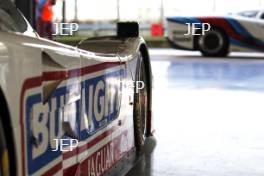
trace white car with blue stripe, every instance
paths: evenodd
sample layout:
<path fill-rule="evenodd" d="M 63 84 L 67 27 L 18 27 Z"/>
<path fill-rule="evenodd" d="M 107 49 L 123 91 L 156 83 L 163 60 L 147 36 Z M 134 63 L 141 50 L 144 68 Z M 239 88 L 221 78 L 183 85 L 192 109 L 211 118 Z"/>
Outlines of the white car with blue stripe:
<path fill-rule="evenodd" d="M 170 44 L 175 48 L 190 50 L 196 50 L 200 51 L 205 56 L 226 56 L 229 52 L 236 51 L 264 51 L 264 11 L 258 10 L 248 11 L 240 12 L 235 14 L 224 16 L 217 16 L 195 17 L 168 17 L 167 20 L 168 35 L 167 37 Z"/>

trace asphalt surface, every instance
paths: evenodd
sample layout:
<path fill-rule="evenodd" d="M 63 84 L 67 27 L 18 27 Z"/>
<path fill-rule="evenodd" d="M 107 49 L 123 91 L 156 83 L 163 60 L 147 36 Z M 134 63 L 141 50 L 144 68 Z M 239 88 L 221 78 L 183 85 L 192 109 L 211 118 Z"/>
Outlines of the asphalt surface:
<path fill-rule="evenodd" d="M 168 49 L 154 49 L 150 51 L 154 78 L 153 99 L 153 107 L 154 123 L 156 131 L 155 138 L 148 139 L 148 144 L 145 153 L 139 160 L 136 165 L 127 175 L 130 176 L 264 176 L 264 77 L 264 55 L 255 53 L 236 53 L 227 58 L 204 58 L 198 53 L 180 51 Z"/>

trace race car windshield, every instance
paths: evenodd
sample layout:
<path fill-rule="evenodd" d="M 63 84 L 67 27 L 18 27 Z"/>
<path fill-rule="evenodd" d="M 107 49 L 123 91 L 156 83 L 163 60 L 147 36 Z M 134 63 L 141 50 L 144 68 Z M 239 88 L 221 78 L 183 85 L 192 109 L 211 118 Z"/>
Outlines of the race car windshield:
<path fill-rule="evenodd" d="M 243 12 L 239 12 L 238 15 L 245 17 L 251 18 L 255 18 L 257 16 L 258 12 L 259 11 L 245 11 Z"/>
<path fill-rule="evenodd" d="M 26 31 L 27 29 L 27 24 L 23 18 L 19 13 L 14 5 L 8 0 L 0 0 L 0 31 L 5 31 L 20 32 L 22 33 Z"/>

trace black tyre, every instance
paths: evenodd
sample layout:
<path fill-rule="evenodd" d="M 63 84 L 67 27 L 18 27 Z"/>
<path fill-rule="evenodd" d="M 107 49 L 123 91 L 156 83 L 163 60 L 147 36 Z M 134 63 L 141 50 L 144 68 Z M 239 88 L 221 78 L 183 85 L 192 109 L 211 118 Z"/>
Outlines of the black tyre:
<path fill-rule="evenodd" d="M 144 86 L 142 89 L 134 91 L 134 127 L 135 139 L 135 143 L 137 150 L 141 151 L 145 143 L 147 132 L 147 125 L 148 105 L 148 93 L 147 89 L 148 83 L 146 71 L 144 62 L 142 57 L 140 57 L 139 69 L 138 70 L 137 81 L 141 81 L 144 82 Z"/>
<path fill-rule="evenodd" d="M 9 170 L 10 172 L 9 168 L 10 170 L 9 163 L 9 155 L 7 147 L 6 138 L 3 128 L 3 125 L 0 117 L 0 175 L 3 176 L 8 176 L 10 175 Z"/>
<path fill-rule="evenodd" d="M 205 34 L 198 37 L 197 44 L 198 48 L 204 56 L 210 56 L 214 57 L 227 56 L 229 48 L 227 36 L 220 30 L 213 28 L 211 30 L 206 32 Z"/>

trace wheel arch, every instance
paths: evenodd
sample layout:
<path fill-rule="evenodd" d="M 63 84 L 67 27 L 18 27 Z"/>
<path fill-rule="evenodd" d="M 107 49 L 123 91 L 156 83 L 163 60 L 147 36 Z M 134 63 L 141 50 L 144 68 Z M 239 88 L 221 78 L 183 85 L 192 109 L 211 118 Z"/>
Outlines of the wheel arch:
<path fill-rule="evenodd" d="M 215 29 L 220 31 L 224 36 L 227 42 L 228 48 L 229 51 L 230 42 L 227 32 L 221 27 L 215 25 L 211 25 L 211 29 Z M 195 35 L 194 38 L 193 46 L 194 50 L 198 50 L 199 48 L 198 43 L 198 39 L 200 35 Z M 202 30 L 201 29 L 197 29 L 195 32 L 195 34 L 201 34 Z"/>
<path fill-rule="evenodd" d="M 140 49 L 139 48 L 141 55 L 142 53 L 143 60 L 147 74 L 147 78 L 148 82 L 149 85 L 147 90 L 148 92 L 148 108 L 147 125 L 147 136 L 151 136 L 152 134 L 152 128 L 153 130 L 152 123 L 152 74 L 150 58 L 146 44 L 141 44 Z"/>
<path fill-rule="evenodd" d="M 2 107 L 1 108 L 0 113 L 0 117 L 3 124 L 4 132 L 5 133 L 7 137 L 6 138 L 7 146 L 9 154 L 9 163 L 11 167 L 10 168 L 10 175 L 17 175 L 17 167 L 15 151 L 15 146 L 13 130 L 11 121 L 10 116 L 8 105 L 6 99 L 3 92 L 1 88 L 0 89 L 0 103 Z M 7 118 L 4 118 L 5 117 Z"/>

